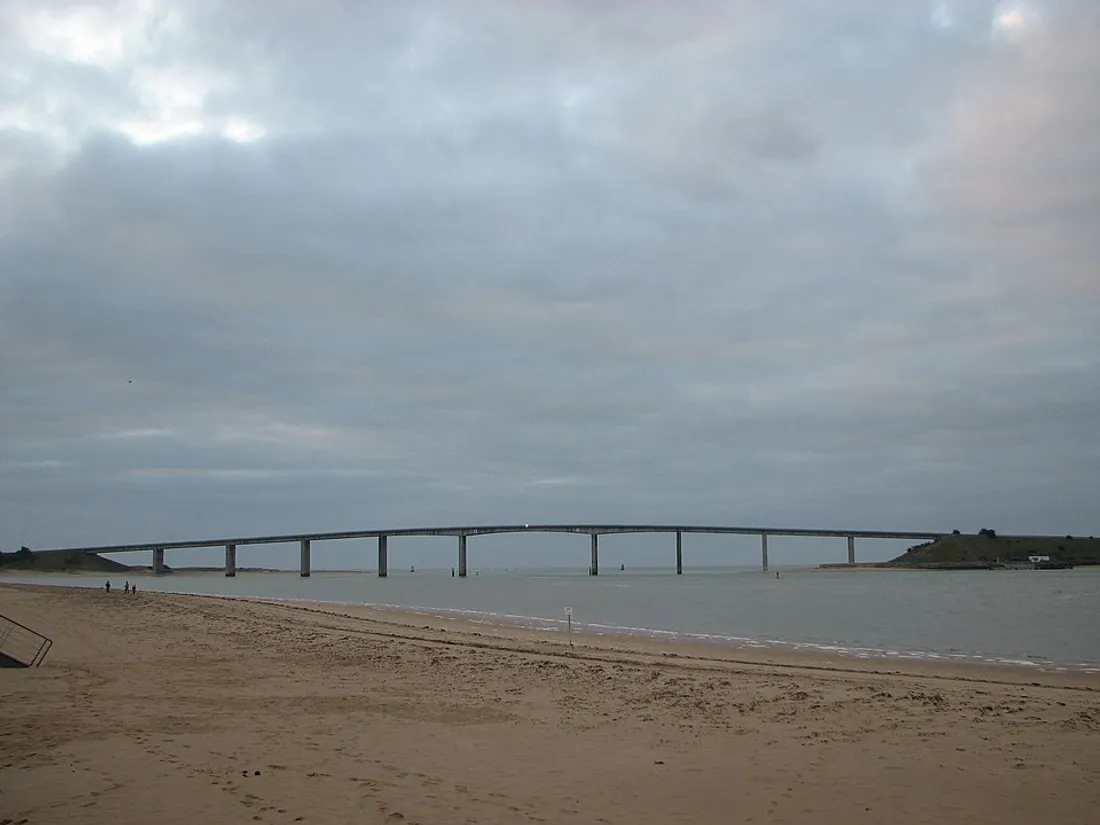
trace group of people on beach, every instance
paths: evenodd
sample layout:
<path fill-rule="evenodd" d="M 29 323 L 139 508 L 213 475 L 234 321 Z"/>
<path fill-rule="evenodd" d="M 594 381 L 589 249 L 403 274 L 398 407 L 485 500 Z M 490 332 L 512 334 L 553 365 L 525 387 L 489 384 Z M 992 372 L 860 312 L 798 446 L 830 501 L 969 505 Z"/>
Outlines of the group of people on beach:
<path fill-rule="evenodd" d="M 124 593 L 128 594 L 132 593 L 136 594 L 137 591 L 136 584 L 131 585 L 127 580 L 124 585 Z M 105 584 L 105 592 L 109 593 L 111 590 L 111 583 L 108 579 Z"/>

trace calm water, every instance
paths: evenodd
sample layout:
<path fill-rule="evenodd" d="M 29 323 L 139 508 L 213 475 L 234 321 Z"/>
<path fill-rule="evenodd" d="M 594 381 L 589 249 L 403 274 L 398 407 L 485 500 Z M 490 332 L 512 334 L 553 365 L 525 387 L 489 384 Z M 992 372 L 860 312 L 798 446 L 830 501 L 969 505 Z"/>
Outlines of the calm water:
<path fill-rule="evenodd" d="M 846 655 L 981 659 L 1009 663 L 1100 668 L 1100 567 L 1063 571 L 886 572 L 844 573 L 784 571 L 780 580 L 759 571 L 728 569 L 689 570 L 681 577 L 664 570 L 611 571 L 596 578 L 572 571 L 485 571 L 464 580 L 452 578 L 449 571 L 394 572 L 385 580 L 370 574 L 317 573 L 305 580 L 292 573 L 241 573 L 233 580 L 217 574 L 174 574 L 160 578 L 138 577 L 143 590 L 230 595 L 411 607 L 441 613 L 453 611 L 483 621 L 519 623 L 562 633 L 566 605 L 573 608 L 573 622 L 588 632 L 627 632 L 725 639 L 753 644 L 778 644 L 834 650 Z M 102 586 L 104 576 L 9 576 L 7 580 L 84 586 Z M 119 588 L 125 577 L 112 577 Z"/>

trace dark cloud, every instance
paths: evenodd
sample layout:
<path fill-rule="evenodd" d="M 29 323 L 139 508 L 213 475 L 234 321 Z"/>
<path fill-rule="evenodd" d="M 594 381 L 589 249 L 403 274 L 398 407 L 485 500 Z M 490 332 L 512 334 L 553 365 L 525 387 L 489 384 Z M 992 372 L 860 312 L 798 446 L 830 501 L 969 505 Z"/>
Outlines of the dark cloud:
<path fill-rule="evenodd" d="M 1002 5 L 689 3 L 672 12 L 665 4 L 545 2 L 529 8 L 486 0 L 461 4 L 273 4 L 260 15 L 245 4 L 103 5 L 74 18 L 68 5 L 9 4 L 0 23 L 0 479 L 0 543 L 41 546 L 276 531 L 481 521 L 629 520 L 1093 533 L 1099 352 L 1095 232 L 1100 110 L 1094 90 L 1096 13 L 1089 2 L 1036 5 L 1026 29 L 997 28 Z"/>

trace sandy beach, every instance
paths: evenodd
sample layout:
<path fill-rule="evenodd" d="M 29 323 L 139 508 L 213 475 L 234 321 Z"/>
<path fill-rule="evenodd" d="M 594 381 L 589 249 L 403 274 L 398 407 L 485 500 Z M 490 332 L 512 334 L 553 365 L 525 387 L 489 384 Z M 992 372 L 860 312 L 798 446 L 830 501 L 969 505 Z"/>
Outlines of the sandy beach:
<path fill-rule="evenodd" d="M 0 612 L 55 639 L 53 651 L 39 670 L 0 670 L 0 823 L 523 823 L 999 823 L 1094 823 L 1100 801 L 1100 675 L 984 667 L 835 659 L 729 647 L 578 636 L 572 649 L 560 637 L 397 612 L 151 593 L 124 593 L 0 584 Z"/>

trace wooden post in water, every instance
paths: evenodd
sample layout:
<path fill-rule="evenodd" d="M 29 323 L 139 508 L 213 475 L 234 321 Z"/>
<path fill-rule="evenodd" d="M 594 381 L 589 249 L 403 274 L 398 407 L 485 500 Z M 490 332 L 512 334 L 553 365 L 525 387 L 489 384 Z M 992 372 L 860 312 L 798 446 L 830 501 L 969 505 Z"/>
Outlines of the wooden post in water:
<path fill-rule="evenodd" d="M 683 570 L 682 553 L 682 531 L 676 531 L 676 571 L 677 575 L 682 575 Z"/>
<path fill-rule="evenodd" d="M 591 540 L 590 575 L 595 577 L 599 572 L 598 547 L 598 533 L 591 533 Z"/>
<path fill-rule="evenodd" d="M 153 548 L 153 561 L 152 565 L 154 575 L 160 575 L 165 572 L 164 553 L 165 552 L 163 548 Z"/>
<path fill-rule="evenodd" d="M 237 572 L 236 567 L 236 544 L 225 544 L 225 568 L 224 572 L 226 577 L 235 577 Z"/>
<path fill-rule="evenodd" d="M 458 577 L 467 577 L 467 537 L 464 533 L 459 535 L 458 556 Z"/>
<path fill-rule="evenodd" d="M 768 551 L 768 534 L 762 532 L 761 537 L 762 571 L 767 572 L 769 568 Z"/>
<path fill-rule="evenodd" d="M 847 546 L 848 564 L 855 564 L 855 537 L 849 535 L 847 538 Z"/>

